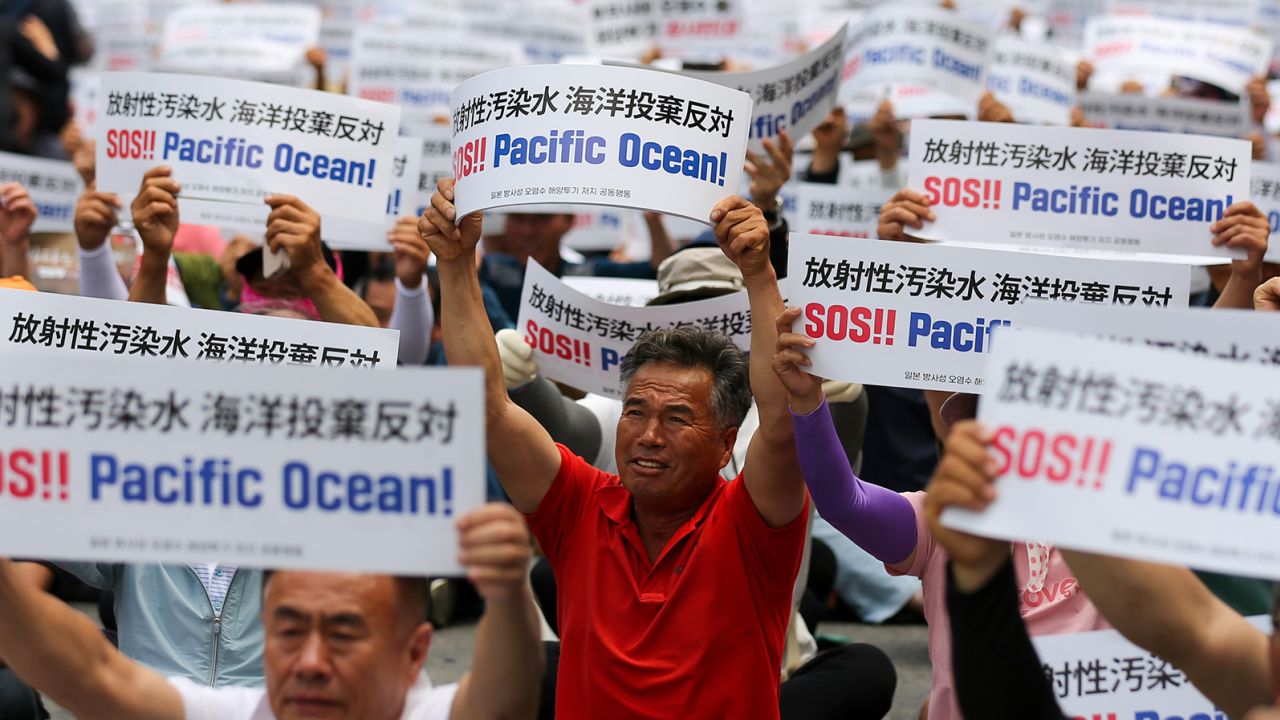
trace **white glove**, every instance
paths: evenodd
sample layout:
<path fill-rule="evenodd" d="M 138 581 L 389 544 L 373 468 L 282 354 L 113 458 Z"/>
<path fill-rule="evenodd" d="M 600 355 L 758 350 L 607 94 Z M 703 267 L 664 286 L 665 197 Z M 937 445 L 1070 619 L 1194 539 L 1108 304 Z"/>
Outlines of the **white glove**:
<path fill-rule="evenodd" d="M 859 383 L 834 380 L 823 380 L 822 385 L 823 393 L 828 403 L 853 402 L 859 398 L 863 390 L 863 386 Z"/>
<path fill-rule="evenodd" d="M 505 385 L 508 390 L 513 390 L 528 384 L 537 376 L 538 370 L 536 363 L 532 358 L 533 349 L 515 329 L 504 329 L 497 332 L 495 337 L 503 369 Z"/>

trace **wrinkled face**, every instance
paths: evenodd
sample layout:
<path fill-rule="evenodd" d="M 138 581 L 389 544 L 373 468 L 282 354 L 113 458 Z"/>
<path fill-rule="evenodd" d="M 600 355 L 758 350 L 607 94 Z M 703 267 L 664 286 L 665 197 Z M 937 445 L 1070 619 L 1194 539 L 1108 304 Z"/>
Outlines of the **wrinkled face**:
<path fill-rule="evenodd" d="M 626 390 L 622 415 L 617 428 L 616 459 L 622 483 L 637 501 L 678 510 L 699 505 L 718 479 L 718 472 L 729 461 L 737 432 L 736 428 L 719 429 L 711 403 L 714 376 L 708 368 L 685 368 L 666 363 L 647 363 L 636 372 Z"/>
<path fill-rule="evenodd" d="M 506 216 L 506 224 L 505 235 L 515 253 L 522 258 L 532 257 L 545 266 L 551 264 L 551 258 L 556 257 L 559 253 L 561 239 L 572 227 L 574 220 L 573 215 L 559 214 L 512 213 Z"/>
<path fill-rule="evenodd" d="M 400 717 L 407 691 L 412 686 L 425 661 L 432 631 L 426 622 L 418 623 L 401 607 L 395 579 L 389 576 L 296 572 L 278 572 L 271 577 L 264 593 L 262 618 L 265 631 L 264 666 L 271 708 L 279 720 L 318 718 L 349 720 L 394 720 Z"/>
<path fill-rule="evenodd" d="M 384 328 L 389 327 L 390 320 L 396 299 L 396 289 L 393 281 L 375 281 L 368 282 L 364 295 L 364 300 L 374 312 L 380 324 Z"/>

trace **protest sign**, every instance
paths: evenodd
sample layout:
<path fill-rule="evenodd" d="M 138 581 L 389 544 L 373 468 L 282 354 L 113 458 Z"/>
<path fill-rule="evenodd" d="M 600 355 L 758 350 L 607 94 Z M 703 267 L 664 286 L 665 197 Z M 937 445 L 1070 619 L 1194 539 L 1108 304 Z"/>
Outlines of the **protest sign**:
<path fill-rule="evenodd" d="M 72 232 L 74 228 L 74 210 L 79 195 L 83 189 L 83 182 L 71 163 L 8 153 L 0 153 L 0 185 L 12 182 L 20 183 L 25 186 L 38 210 L 38 216 L 30 231 L 35 233 L 50 232 Z"/>
<path fill-rule="evenodd" d="M 1181 565 L 1248 577 L 1280 578 L 1280 554 L 1274 541 L 1276 517 L 1280 512 L 1280 474 L 1274 464 L 1280 438 L 1280 368 L 1199 357 L 1049 331 L 1029 329 L 1001 337 L 987 366 L 987 393 L 979 404 L 979 420 L 993 432 L 992 454 L 997 466 L 999 497 L 982 514 L 952 508 L 943 515 L 944 525 L 976 534 L 1011 539 L 1034 539 L 1061 547 Z"/>
<path fill-rule="evenodd" d="M 1050 45 L 1030 42 L 1011 35 L 1004 35 L 997 40 L 988 75 L 988 86 L 997 98 L 1008 106 L 1012 114 L 1019 122 L 1058 125 L 1069 125 L 1072 108 L 1076 105 L 1076 67 L 1066 60 L 1062 52 Z"/>
<path fill-rule="evenodd" d="M 635 307 L 642 307 L 659 294 L 657 282 L 653 280 L 580 276 L 567 276 L 562 279 L 567 287 L 591 298 L 607 304 Z"/>
<path fill-rule="evenodd" d="M 523 3 L 514 4 L 505 11 L 471 14 L 466 22 L 470 32 L 476 35 L 514 40 L 520 42 L 530 63 L 556 63 L 567 55 L 578 55 L 590 53 L 588 37 L 591 26 L 591 15 L 586 5 L 571 5 L 555 0 L 529 0 Z"/>
<path fill-rule="evenodd" d="M 1186 306 L 1189 278 L 1185 266 L 1046 256 L 997 250 L 876 240 L 845 240 L 792 234 L 789 252 L 790 305 L 804 309 L 796 330 L 818 341 L 809 352 L 813 373 L 822 377 L 889 386 L 984 393 L 985 357 L 991 352 L 992 333 L 1033 323 L 1045 301 L 1106 305 L 1138 305 L 1163 308 Z"/>
<path fill-rule="evenodd" d="M 0 289 L 0 315 L 8 329 L 7 340 L 0 344 L 0 354 L 32 352 L 152 359 L 172 359 L 232 363 L 394 369 L 398 355 L 399 331 L 384 329 L 151 304 L 104 301 L 100 299 Z"/>
<path fill-rule="evenodd" d="M 1044 671 L 1051 684 L 1061 710 L 1069 717 L 1101 720 L 1127 718 L 1135 720 L 1221 720 L 1226 717 L 1194 687 L 1182 671 L 1151 653 L 1129 642 L 1116 630 L 1035 636 L 1031 639 Z M 1271 623 L 1268 616 L 1255 616 L 1246 619 L 1263 633 L 1271 633 Z"/>
<path fill-rule="evenodd" d="M 458 215 L 496 207 L 544 203 L 607 205 L 665 212 L 708 223 L 713 205 L 740 186 L 752 101 L 745 93 L 671 73 L 617 66 L 557 65 L 512 68 L 485 73 L 460 84 L 453 94 L 453 161 Z"/>
<path fill-rule="evenodd" d="M 174 179 L 181 185 L 180 212 L 186 199 L 261 205 L 265 195 L 282 192 L 295 195 L 313 207 L 340 217 L 381 225 L 389 189 L 400 111 L 396 107 L 328 93 L 244 81 L 170 74 L 105 73 L 101 81 L 97 158 L 97 188 L 130 199 L 138 192 L 144 172 L 158 165 L 172 166 Z"/>
<path fill-rule="evenodd" d="M 1051 128 L 995 123 L 918 120 L 912 125 L 908 184 L 928 196 L 937 219 L 910 233 L 924 239 L 985 244 L 1131 252 L 1159 261 L 1161 255 L 1205 258 L 1209 261 L 1244 255 L 1241 251 L 1212 247 L 1209 228 L 1232 203 L 1247 198 L 1252 149 L 1248 141 L 1196 136 L 1191 144 L 1186 136 L 1085 128 Z"/>
<path fill-rule="evenodd" d="M 800 234 L 826 235 L 856 238 L 875 238 L 881 207 L 894 195 L 892 190 L 855 190 L 837 185 L 801 182 L 795 184 L 797 209 L 787 214 L 793 232 Z"/>
<path fill-rule="evenodd" d="M 402 109 L 402 125 L 417 128 L 450 114 L 450 94 L 460 81 L 490 70 L 522 64 L 526 61 L 521 46 L 515 41 L 441 32 L 421 33 L 410 28 L 386 24 L 364 24 L 355 33 L 348 93 L 356 97 L 397 105 Z"/>
<path fill-rule="evenodd" d="M 387 199 L 386 213 L 389 226 L 394 225 L 397 218 L 410 215 L 420 215 L 418 208 L 421 178 L 421 165 L 424 152 L 422 138 L 399 136 L 396 140 L 396 148 L 392 166 L 393 168 L 391 190 Z"/>
<path fill-rule="evenodd" d="M 1280 262 L 1280 163 L 1253 161 L 1251 171 L 1251 187 L 1250 198 L 1262 213 L 1266 214 L 1270 226 L 1271 236 L 1275 241 L 1269 242 L 1265 260 L 1269 262 Z"/>
<path fill-rule="evenodd" d="M 802 139 L 825 119 L 836 103 L 847 29 L 843 27 L 825 43 L 812 51 L 789 62 L 766 70 L 733 73 L 684 71 L 683 75 L 739 89 L 750 94 L 754 102 L 750 128 L 751 148 L 758 152 L 762 150 L 761 141 L 767 139 L 776 142 L 779 131 L 786 130 L 794 142 Z"/>
<path fill-rule="evenodd" d="M 0 552 L 13 556 L 129 562 L 193 562 L 212 557 L 239 566 L 428 575 L 457 573 L 456 519 L 484 501 L 482 378 L 477 369 L 406 369 L 391 373 L 213 364 L 191 374 L 188 363 L 115 358 L 26 355 L 7 357 L 0 398 L 4 474 L 0 480 Z"/>
<path fill-rule="evenodd" d="M 439 180 L 453 176 L 451 147 L 452 129 L 448 124 L 430 124 L 419 129 L 422 142 L 422 153 L 419 164 L 419 177 L 417 205 L 417 214 L 420 215 L 430 203 L 430 199 L 437 187 Z"/>
<path fill-rule="evenodd" d="M 1254 25 L 1258 17 L 1260 0 L 1109 0 L 1105 13 L 1117 15 L 1144 15 L 1185 21 L 1229 25 L 1242 27 Z"/>
<path fill-rule="evenodd" d="M 1134 130 L 1194 134 L 1235 138 L 1244 138 L 1250 129 L 1249 110 L 1247 104 L 1171 97 L 1158 97 L 1150 98 L 1135 94 L 1081 93 L 1077 99 L 1087 122 L 1111 129 Z"/>
<path fill-rule="evenodd" d="M 1248 310 L 1213 309 L 1200 307 L 1159 309 L 1141 307 L 1109 308 L 1101 305 L 1043 303 L 1036 311 L 1029 326 L 1040 329 L 1070 332 L 1121 343 L 1168 349 L 1196 356 L 1280 368 L 1280 345 L 1273 333 L 1278 318 L 1271 313 Z"/>
<path fill-rule="evenodd" d="M 587 51 L 592 54 L 615 57 L 636 57 L 657 43 L 661 33 L 655 9 L 656 2 L 636 2 L 632 0 L 586 0 L 581 4 L 587 15 L 588 40 Z"/>
<path fill-rule="evenodd" d="M 717 60 L 743 41 L 747 0 L 663 0 L 655 2 L 661 46 L 666 54 L 675 54 L 687 57 L 702 57 L 708 60 Z"/>
<path fill-rule="evenodd" d="M 1189 77 L 1217 86 L 1238 95 L 1243 94 L 1244 86 L 1254 77 L 1266 74 L 1272 51 L 1272 41 L 1247 29 L 1205 23 L 1185 22 L 1150 17 L 1102 16 L 1088 19 L 1085 29 L 1085 54 L 1098 72 L 1159 72 Z"/>
<path fill-rule="evenodd" d="M 98 73 L 84 68 L 72 68 L 68 74 L 70 85 L 70 101 L 75 121 L 78 126 L 83 137 L 87 139 L 96 137 L 98 95 L 100 82 Z"/>
<path fill-rule="evenodd" d="M 547 207 L 555 213 L 574 212 L 573 228 L 563 236 L 562 243 L 564 247 L 583 252 L 610 252 L 622 245 L 637 241 L 641 235 L 645 235 L 643 244 L 647 252 L 649 244 L 647 234 L 641 228 L 643 221 L 641 213 L 629 210 L 586 206 L 580 207 L 555 205 Z M 528 205 L 516 210 L 531 212 Z M 632 256 L 633 260 L 646 259 Z"/>
<path fill-rule="evenodd" d="M 845 63 L 842 73 L 841 97 L 851 97 L 861 94 L 879 95 L 885 87 L 901 83 L 924 86 L 959 98 L 967 105 L 976 106 L 977 100 L 986 89 L 986 66 L 994 47 L 994 33 L 990 28 L 958 18 L 955 14 L 942 9 L 890 3 L 880 6 L 868 13 L 860 24 L 849 29 Z"/>
<path fill-rule="evenodd" d="M 533 349 L 540 373 L 550 379 L 589 392 L 620 399 L 620 363 L 636 339 L 646 330 L 677 326 L 696 326 L 725 333 L 745 352 L 750 346 L 751 317 L 745 291 L 711 299 L 674 305 L 641 308 L 607 304 L 572 289 L 531 259 L 527 266 L 517 327 Z"/>
<path fill-rule="evenodd" d="M 249 79 L 299 84 L 308 80 L 305 59 L 306 50 L 319 45 L 321 18 L 320 9 L 308 4 L 262 4 L 236 3 L 190 5 L 170 13 L 165 21 L 155 68 L 171 72 L 207 73 L 215 69 L 220 77 L 231 76 Z"/>

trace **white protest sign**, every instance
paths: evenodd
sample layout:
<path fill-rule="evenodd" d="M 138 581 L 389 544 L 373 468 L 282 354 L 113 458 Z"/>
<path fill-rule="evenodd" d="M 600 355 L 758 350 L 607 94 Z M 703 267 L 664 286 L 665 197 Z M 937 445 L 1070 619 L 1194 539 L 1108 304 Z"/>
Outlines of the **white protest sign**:
<path fill-rule="evenodd" d="M 307 50 L 320 44 L 321 10 L 308 4 L 264 4 L 236 3 L 191 5 L 172 12 L 165 21 L 156 68 L 174 72 L 207 73 L 216 70 L 218 75 L 289 83 L 306 80 L 305 55 Z"/>
<path fill-rule="evenodd" d="M 922 120 L 912 123 L 908 185 L 926 193 L 937 219 L 910 234 L 929 240 L 1079 250 L 1130 251 L 1158 261 L 1162 255 L 1216 259 L 1243 255 L 1239 251 L 1212 247 L 1209 228 L 1233 202 L 1247 198 L 1252 148 L 1247 141 L 1197 136 L 1192 143 L 1187 136 L 1086 128 L 1054 128 L 995 123 Z"/>
<path fill-rule="evenodd" d="M 129 199 L 138 192 L 144 172 L 158 165 L 172 166 L 174 179 L 181 185 L 180 212 L 186 199 L 261 205 L 265 195 L 282 192 L 295 195 L 313 207 L 341 217 L 381 225 L 390 184 L 400 111 L 396 107 L 334 94 L 245 81 L 169 74 L 105 73 L 101 80 L 97 165 L 97 188 Z"/>
<path fill-rule="evenodd" d="M 747 94 L 714 84 L 664 72 L 617 66 L 547 65 L 504 69 L 483 74 L 460 84 L 453 94 L 453 162 L 456 181 L 455 202 L 459 215 L 497 207 L 545 203 L 607 205 L 664 212 L 706 222 L 713 205 L 740 186 L 752 104 Z"/>
<path fill-rule="evenodd" d="M 1251 193 L 1250 198 L 1262 213 L 1267 216 L 1273 238 L 1280 238 L 1280 186 L 1280 163 L 1254 161 L 1252 168 Z M 1269 243 L 1265 259 L 1269 262 L 1280 262 L 1280 240 Z"/>
<path fill-rule="evenodd" d="M 393 159 L 393 169 L 391 189 L 387 199 L 386 214 L 389 225 L 394 225 L 397 218 L 411 215 L 416 216 L 421 214 L 418 208 L 420 189 L 422 160 L 424 152 L 423 145 L 424 141 L 420 138 L 401 136 L 396 139 L 396 150 Z"/>
<path fill-rule="evenodd" d="M 1018 122 L 1069 125 L 1071 112 L 1076 103 L 1076 69 L 1056 47 L 1042 43 L 1033 43 L 1008 34 L 997 39 L 988 75 L 988 86 L 996 97 L 1008 106 Z"/>
<path fill-rule="evenodd" d="M 1271 41 L 1246 29 L 1203 23 L 1185 22 L 1146 17 L 1104 16 L 1089 18 L 1085 30 L 1085 54 L 1098 72 L 1162 72 L 1194 78 L 1240 95 L 1248 81 L 1257 76 L 1266 74 L 1272 51 Z"/>
<path fill-rule="evenodd" d="M 894 195 L 892 190 L 855 190 L 837 185 L 814 183 L 795 183 L 797 208 L 786 215 L 793 231 L 798 234 L 824 235 L 857 238 L 875 238 L 881 207 Z"/>
<path fill-rule="evenodd" d="M 750 94 L 754 102 L 754 115 L 751 120 L 750 137 L 753 150 L 761 151 L 760 142 L 765 139 L 775 141 L 779 132 L 785 129 L 794 141 L 801 139 L 821 123 L 836 104 L 846 32 L 844 27 L 825 43 L 811 52 L 782 65 L 759 71 L 730 73 L 684 71 L 683 75 L 739 89 Z"/>
<path fill-rule="evenodd" d="M 1182 671 L 1151 653 L 1129 642 L 1115 629 L 1090 632 L 1035 636 L 1031 639 L 1042 666 L 1052 685 L 1060 708 L 1068 717 L 1105 719 L 1160 720 L 1225 720 L 1225 716 L 1193 686 Z M 1266 615 L 1246 618 L 1263 633 L 1271 633 L 1271 620 Z"/>
<path fill-rule="evenodd" d="M 1106 13 L 1117 15 L 1145 15 L 1187 21 L 1238 26 L 1253 26 L 1258 17 L 1260 0 L 1108 0 Z"/>
<path fill-rule="evenodd" d="M 706 55 L 710 51 L 721 55 L 741 42 L 746 19 L 747 0 L 662 0 L 655 2 L 661 43 L 663 50 L 680 54 Z"/>
<path fill-rule="evenodd" d="M 1141 307 L 1109 308 L 1097 305 L 1040 303 L 1029 326 L 1039 329 L 1069 332 L 1116 342 L 1168 349 L 1190 355 L 1280 368 L 1280 342 L 1275 339 L 1275 330 L 1280 317 L 1268 312 L 1214 309 L 1200 307 L 1160 309 Z"/>
<path fill-rule="evenodd" d="M 588 49 L 595 54 L 626 57 L 638 56 L 657 43 L 660 32 L 654 2 L 636 2 L 632 0 L 583 0 L 579 5 L 587 14 L 588 30 Z"/>
<path fill-rule="evenodd" d="M 0 185 L 12 182 L 21 183 L 28 191 L 38 211 L 38 216 L 30 232 L 72 232 L 74 228 L 74 213 L 77 200 L 83 189 L 83 183 L 72 163 L 9 153 L 0 153 Z"/>
<path fill-rule="evenodd" d="M 642 222 L 641 214 L 630 210 L 584 206 L 580 208 L 558 205 L 548 207 L 555 213 L 573 212 L 574 216 L 573 228 L 563 236 L 562 243 L 564 247 L 584 252 L 605 252 L 612 251 L 622 245 L 634 242 L 642 233 L 640 226 Z M 526 206 L 518 209 L 527 212 L 534 212 Z"/>
<path fill-rule="evenodd" d="M 620 398 L 620 362 L 636 340 L 645 330 L 688 325 L 719 331 L 729 336 L 744 351 L 749 350 L 751 319 L 745 291 L 711 299 L 674 305 L 639 308 L 608 304 L 572 289 L 531 259 L 527 266 L 517 327 L 533 349 L 540 373 L 548 378 L 585 391 Z"/>
<path fill-rule="evenodd" d="M 789 304 L 803 308 L 796 330 L 818 341 L 809 352 L 813 373 L 823 377 L 888 386 L 983 393 L 985 364 L 995 329 L 1019 328 L 1033 322 L 1046 301 L 1112 306 L 1134 304 L 1157 307 L 1186 307 L 1190 274 L 1185 267 L 1165 264 L 1055 257 L 1006 251 L 876 240 L 848 240 L 792 234 L 789 252 Z"/>
<path fill-rule="evenodd" d="M 348 91 L 352 96 L 401 106 L 403 113 L 402 124 L 415 128 L 448 116 L 450 111 L 450 94 L 459 82 L 486 71 L 525 63 L 522 47 L 514 41 L 435 31 L 424 34 L 409 28 L 386 24 L 367 24 L 359 27 L 355 34 Z"/>
<path fill-rule="evenodd" d="M 635 307 L 643 307 L 658 294 L 658 285 L 656 280 L 578 276 L 567 276 L 562 279 L 566 286 L 582 294 L 607 304 Z"/>
<path fill-rule="evenodd" d="M 8 330 L 6 342 L 0 342 L 0 354 L 35 352 L 152 359 L 178 359 L 218 362 L 394 369 L 398 355 L 399 331 L 258 315 L 114 301 L 74 296 L 0 289 L 0 318 Z"/>
<path fill-rule="evenodd" d="M 957 97 L 973 107 L 986 88 L 986 65 L 994 47 L 994 34 L 989 28 L 959 18 L 953 13 L 937 8 L 884 4 L 868 13 L 861 24 L 850 28 L 842 77 L 841 98 L 848 98 L 863 94 L 879 95 L 885 87 L 901 83 L 923 86 Z"/>
<path fill-rule="evenodd" d="M 421 128 L 422 152 L 419 164 L 419 182 L 416 214 L 420 215 L 430 203 L 430 198 L 435 191 L 439 180 L 453 176 L 451 147 L 452 137 L 452 128 L 447 124 L 433 124 Z"/>
<path fill-rule="evenodd" d="M 979 404 L 979 420 L 994 432 L 993 451 L 999 477 L 999 498 L 980 514 L 951 508 L 942 518 L 946 526 L 982 535 L 1012 539 L 1032 538 L 1061 547 L 1188 566 L 1248 577 L 1280 578 L 1280 554 L 1274 541 L 1280 505 L 1280 473 L 1275 466 L 1275 451 L 1280 439 L 1280 368 L 1198 357 L 1042 330 L 1027 329 L 1000 338 L 988 363 L 986 395 Z"/>
<path fill-rule="evenodd" d="M 74 118 L 84 138 L 97 138 L 97 126 L 98 98 L 100 83 L 98 72 L 82 68 L 72 68 L 68 74 L 68 78 L 71 86 L 70 97 Z"/>
<path fill-rule="evenodd" d="M 1113 129 L 1152 131 L 1206 135 L 1243 139 L 1250 129 L 1249 106 L 1241 102 L 1231 103 L 1218 101 L 1164 97 L 1150 98 L 1135 94 L 1081 93 L 1077 99 L 1087 122 Z"/>
<path fill-rule="evenodd" d="M 471 32 L 478 36 L 512 39 L 522 43 L 530 62 L 543 63 L 556 63 L 565 55 L 585 54 L 590 53 L 588 36 L 592 26 L 590 13 L 585 5 L 571 5 L 555 0 L 531 0 L 504 12 L 470 15 L 467 23 Z"/>
<path fill-rule="evenodd" d="M 14 556 L 130 562 L 193 562 L 209 557 L 244 566 L 426 575 L 457 573 L 456 519 L 484 501 L 482 377 L 476 368 L 405 369 L 392 373 L 214 364 L 193 373 L 180 361 L 24 355 L 6 358 L 0 393 L 0 423 L 6 472 L 0 484 L 0 552 Z"/>

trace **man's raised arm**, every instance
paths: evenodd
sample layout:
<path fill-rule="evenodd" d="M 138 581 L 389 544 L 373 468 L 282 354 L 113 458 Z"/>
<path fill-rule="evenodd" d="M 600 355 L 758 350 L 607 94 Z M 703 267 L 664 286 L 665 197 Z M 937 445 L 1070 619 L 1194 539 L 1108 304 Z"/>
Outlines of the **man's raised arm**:
<path fill-rule="evenodd" d="M 441 325 L 447 360 L 451 366 L 479 366 L 485 373 L 486 434 L 489 459 L 515 507 L 526 514 L 534 512 L 559 473 L 560 456 L 553 440 L 535 419 L 510 401 L 504 383 L 502 366 L 483 304 L 477 272 L 476 248 L 482 232 L 482 215 L 478 212 L 458 220 L 454 206 L 453 179 L 445 178 L 440 181 L 431 203 L 419 221 L 419 231 L 437 257 L 441 299 Z"/>
<path fill-rule="evenodd" d="M 184 712 L 180 695 L 162 677 L 127 658 L 112 646 L 89 619 L 22 578 L 10 559 L 0 559 L 0 654 L 20 677 L 83 720 L 118 718 L 132 718 L 140 720 L 183 720 Z"/>
<path fill-rule="evenodd" d="M 759 412 L 760 426 L 750 441 L 743 477 L 756 508 L 769 527 L 781 527 L 793 521 L 804 509 L 807 493 L 796 455 L 793 429 L 787 405 L 787 392 L 773 371 L 772 362 L 778 335 L 775 320 L 784 308 L 775 273 L 770 261 L 768 224 L 759 208 L 736 196 L 724 199 L 714 208 L 711 215 L 717 240 L 726 254 L 742 271 L 747 291 L 752 319 L 750 366 L 751 389 Z"/>

